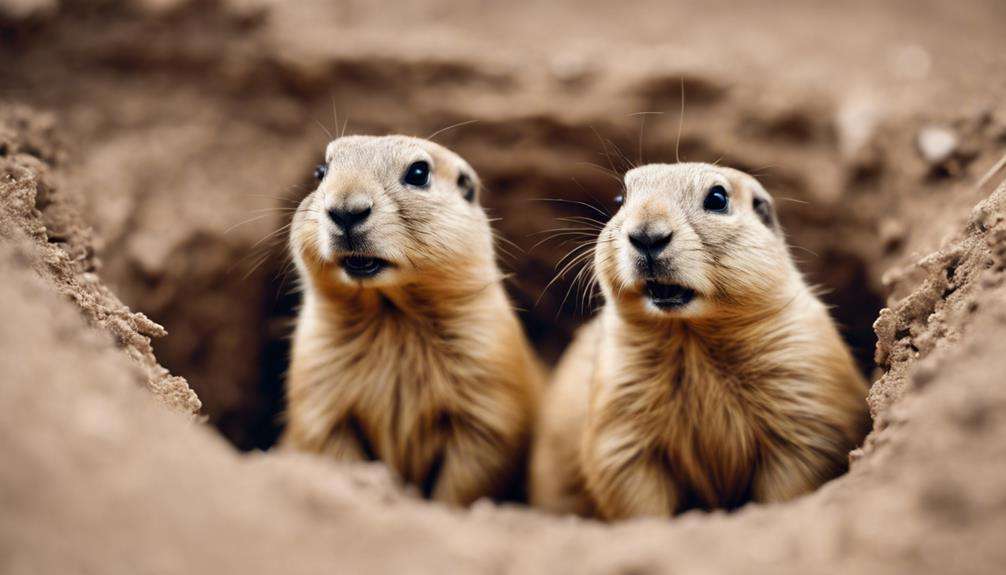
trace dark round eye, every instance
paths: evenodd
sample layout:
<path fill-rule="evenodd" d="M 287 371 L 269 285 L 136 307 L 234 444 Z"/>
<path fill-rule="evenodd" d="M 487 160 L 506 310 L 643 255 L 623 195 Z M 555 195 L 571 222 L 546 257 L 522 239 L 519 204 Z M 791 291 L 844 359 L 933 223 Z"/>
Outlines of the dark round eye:
<path fill-rule="evenodd" d="M 319 164 L 314 170 L 313 177 L 320 182 L 324 178 L 327 173 L 328 168 L 327 164 Z"/>
<path fill-rule="evenodd" d="M 429 184 L 430 178 L 430 166 L 428 162 L 424 161 L 417 161 L 410 165 L 403 176 L 403 183 L 410 186 L 421 188 L 425 187 Z"/>
<path fill-rule="evenodd" d="M 624 196 L 620 195 L 618 195 L 614 197 L 614 202 L 616 206 L 622 206 L 624 202 Z"/>
<path fill-rule="evenodd" d="M 706 211 L 720 213 L 725 213 L 728 208 L 729 202 L 727 190 L 722 185 L 714 185 L 709 190 L 704 200 L 703 207 Z"/>

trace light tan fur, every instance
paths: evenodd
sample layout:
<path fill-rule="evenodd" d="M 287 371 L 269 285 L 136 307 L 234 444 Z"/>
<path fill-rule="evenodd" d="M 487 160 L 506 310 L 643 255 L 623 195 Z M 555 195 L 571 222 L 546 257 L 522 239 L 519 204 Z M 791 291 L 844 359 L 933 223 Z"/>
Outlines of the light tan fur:
<path fill-rule="evenodd" d="M 333 141 L 325 152 L 328 172 L 316 190 L 302 201 L 292 223 L 290 245 L 304 286 L 304 299 L 297 321 L 288 380 L 285 445 L 348 462 L 376 458 L 435 500 L 465 505 L 481 497 L 503 495 L 524 475 L 527 447 L 541 379 L 539 367 L 501 285 L 503 277 L 496 264 L 489 221 L 474 197 L 467 201 L 457 179 L 464 173 L 477 188 L 478 178 L 468 164 L 452 152 L 430 141 L 400 136 L 376 137 L 348 136 Z M 360 201 L 362 196 L 374 205 L 362 231 L 365 239 L 361 253 L 391 261 L 395 266 L 370 279 L 352 279 L 338 264 L 344 257 L 325 212 L 332 207 Z M 432 165 L 429 189 L 412 189 L 402 184 L 402 171 L 419 159 Z"/>
<path fill-rule="evenodd" d="M 690 508 L 733 508 L 748 501 L 779 502 L 811 491 L 847 468 L 848 452 L 862 440 L 868 428 L 866 385 L 824 306 L 805 283 L 789 255 L 767 193 L 755 179 L 739 171 L 705 164 L 647 165 L 627 172 L 625 204 L 598 236 L 593 265 L 607 303 L 599 315 L 579 332 L 556 372 L 542 407 L 532 461 L 531 503 L 547 509 L 617 519 L 639 516 L 668 516 Z M 643 272 L 626 234 L 641 227 L 674 233 L 662 255 L 658 280 L 694 289 L 695 299 L 679 309 L 660 309 L 647 298 Z M 707 191 L 718 183 L 730 192 L 729 213 L 710 213 L 702 208 Z M 761 202 L 761 218 L 752 205 L 756 196 Z"/>

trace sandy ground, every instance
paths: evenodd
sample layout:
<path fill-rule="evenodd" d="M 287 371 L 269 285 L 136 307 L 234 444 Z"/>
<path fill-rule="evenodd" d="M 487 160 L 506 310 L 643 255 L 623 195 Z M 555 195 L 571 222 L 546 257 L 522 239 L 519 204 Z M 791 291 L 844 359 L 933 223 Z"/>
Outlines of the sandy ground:
<path fill-rule="evenodd" d="M 496 3 L 404 2 L 392 9 L 363 2 L 152 1 L 87 3 L 7 0 L 0 6 L 0 158 L 0 298 L 0 368 L 6 392 L 0 396 L 0 570 L 7 572 L 402 572 L 994 572 L 1005 558 L 1000 534 L 1006 531 L 1006 394 L 1001 384 L 1006 308 L 1002 284 L 1006 253 L 1002 173 L 981 180 L 1006 152 L 1006 43 L 1000 34 L 1006 11 L 1002 2 L 845 4 L 724 2 L 530 3 L 518 8 Z M 555 241 L 531 249 L 561 216 L 591 215 L 591 209 L 537 198 L 583 201 L 607 211 L 619 187 L 605 172 L 641 161 L 715 160 L 756 172 L 780 201 L 783 222 L 806 274 L 821 284 L 874 386 L 870 397 L 876 427 L 846 476 L 792 504 L 608 526 L 480 503 L 469 513 L 425 504 L 398 490 L 379 468 L 346 469 L 322 461 L 273 453 L 241 455 L 233 448 L 268 447 L 276 436 L 288 319 L 293 308 L 281 245 L 287 207 L 304 193 L 328 135 L 347 119 L 349 132 L 429 134 L 457 122 L 476 121 L 437 137 L 466 156 L 488 183 L 487 203 L 501 232 L 525 250 L 503 260 L 519 279 L 509 286 L 531 337 L 550 361 L 590 311 L 565 279 L 542 294 L 567 246 Z M 678 138 L 682 84 L 686 92 L 683 130 Z"/>

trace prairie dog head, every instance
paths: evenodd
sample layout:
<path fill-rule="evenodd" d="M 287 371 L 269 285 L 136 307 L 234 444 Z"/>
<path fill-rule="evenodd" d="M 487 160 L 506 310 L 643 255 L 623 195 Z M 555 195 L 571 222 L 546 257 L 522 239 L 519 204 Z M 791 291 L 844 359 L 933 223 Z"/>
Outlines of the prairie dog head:
<path fill-rule="evenodd" d="M 605 227 L 598 239 L 595 260 L 598 277 L 606 298 L 622 312 L 644 317 L 665 318 L 700 318 L 776 300 L 773 296 L 785 294 L 795 273 L 776 216 L 771 197 L 753 177 L 737 170 L 701 163 L 647 164 L 625 174 L 625 193 L 622 206 Z"/>
<path fill-rule="evenodd" d="M 296 262 L 303 276 L 337 287 L 381 287 L 402 286 L 432 274 L 440 276 L 484 271 L 487 265 L 495 265 L 489 220 L 478 204 L 479 179 L 469 164 L 450 150 L 427 140 L 403 136 L 346 136 L 334 140 L 327 146 L 324 163 L 316 169 L 317 188 L 300 202 L 292 222 L 290 244 Z"/>

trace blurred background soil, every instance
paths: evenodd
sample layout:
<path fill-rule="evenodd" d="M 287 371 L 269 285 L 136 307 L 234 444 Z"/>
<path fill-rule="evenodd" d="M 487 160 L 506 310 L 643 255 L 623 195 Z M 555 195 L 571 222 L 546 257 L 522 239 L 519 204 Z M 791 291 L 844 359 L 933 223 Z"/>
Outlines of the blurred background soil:
<path fill-rule="evenodd" d="M 264 572 L 299 552 L 305 572 L 338 559 L 363 570 L 406 560 L 415 549 L 425 571 L 451 564 L 461 571 L 538 571 L 648 572 L 679 568 L 809 572 L 833 560 L 848 568 L 985 571 L 1003 557 L 993 534 L 1002 532 L 1006 494 L 1002 335 L 1006 330 L 1002 275 L 1005 246 L 997 165 L 1006 153 L 1006 3 L 999 1 L 780 2 L 726 1 L 350 2 L 243 0 L 0 0 L 0 153 L 5 301 L 0 372 L 12 383 L 3 400 L 4 437 L 14 438 L 0 502 L 10 512 L 0 531 L 10 554 L 37 568 L 30 551 L 105 507 L 128 501 L 142 510 L 108 512 L 136 566 L 237 565 Z M 609 528 L 483 506 L 468 515 L 415 503 L 369 472 L 362 479 L 326 464 L 271 454 L 241 458 L 205 428 L 179 422 L 116 382 L 133 380 L 178 411 L 204 416 L 239 450 L 269 448 L 278 436 L 290 322 L 297 303 L 283 243 L 290 209 L 311 188 L 311 173 L 332 133 L 433 135 L 468 159 L 488 184 L 484 201 L 497 229 L 518 247 L 500 244 L 503 267 L 515 275 L 508 288 L 539 351 L 551 363 L 592 308 L 569 273 L 548 287 L 560 258 L 578 245 L 540 232 L 573 226 L 569 217 L 606 218 L 625 169 L 642 162 L 715 161 L 755 173 L 775 197 L 801 269 L 822 288 L 873 387 L 871 401 L 877 427 L 848 475 L 813 496 L 788 505 Z M 145 554 L 162 535 L 141 517 L 167 512 L 163 538 L 175 536 L 192 520 L 204 525 L 174 544 L 192 555 Z M 85 546 L 108 543 L 101 533 L 78 533 L 79 540 L 47 560 L 77 558 L 98 569 L 105 564 Z M 248 552 L 241 563 L 204 541 L 214 538 Z M 323 536 L 363 542 L 356 548 L 326 548 Z M 256 536 L 275 546 L 253 550 L 239 543 Z"/>

